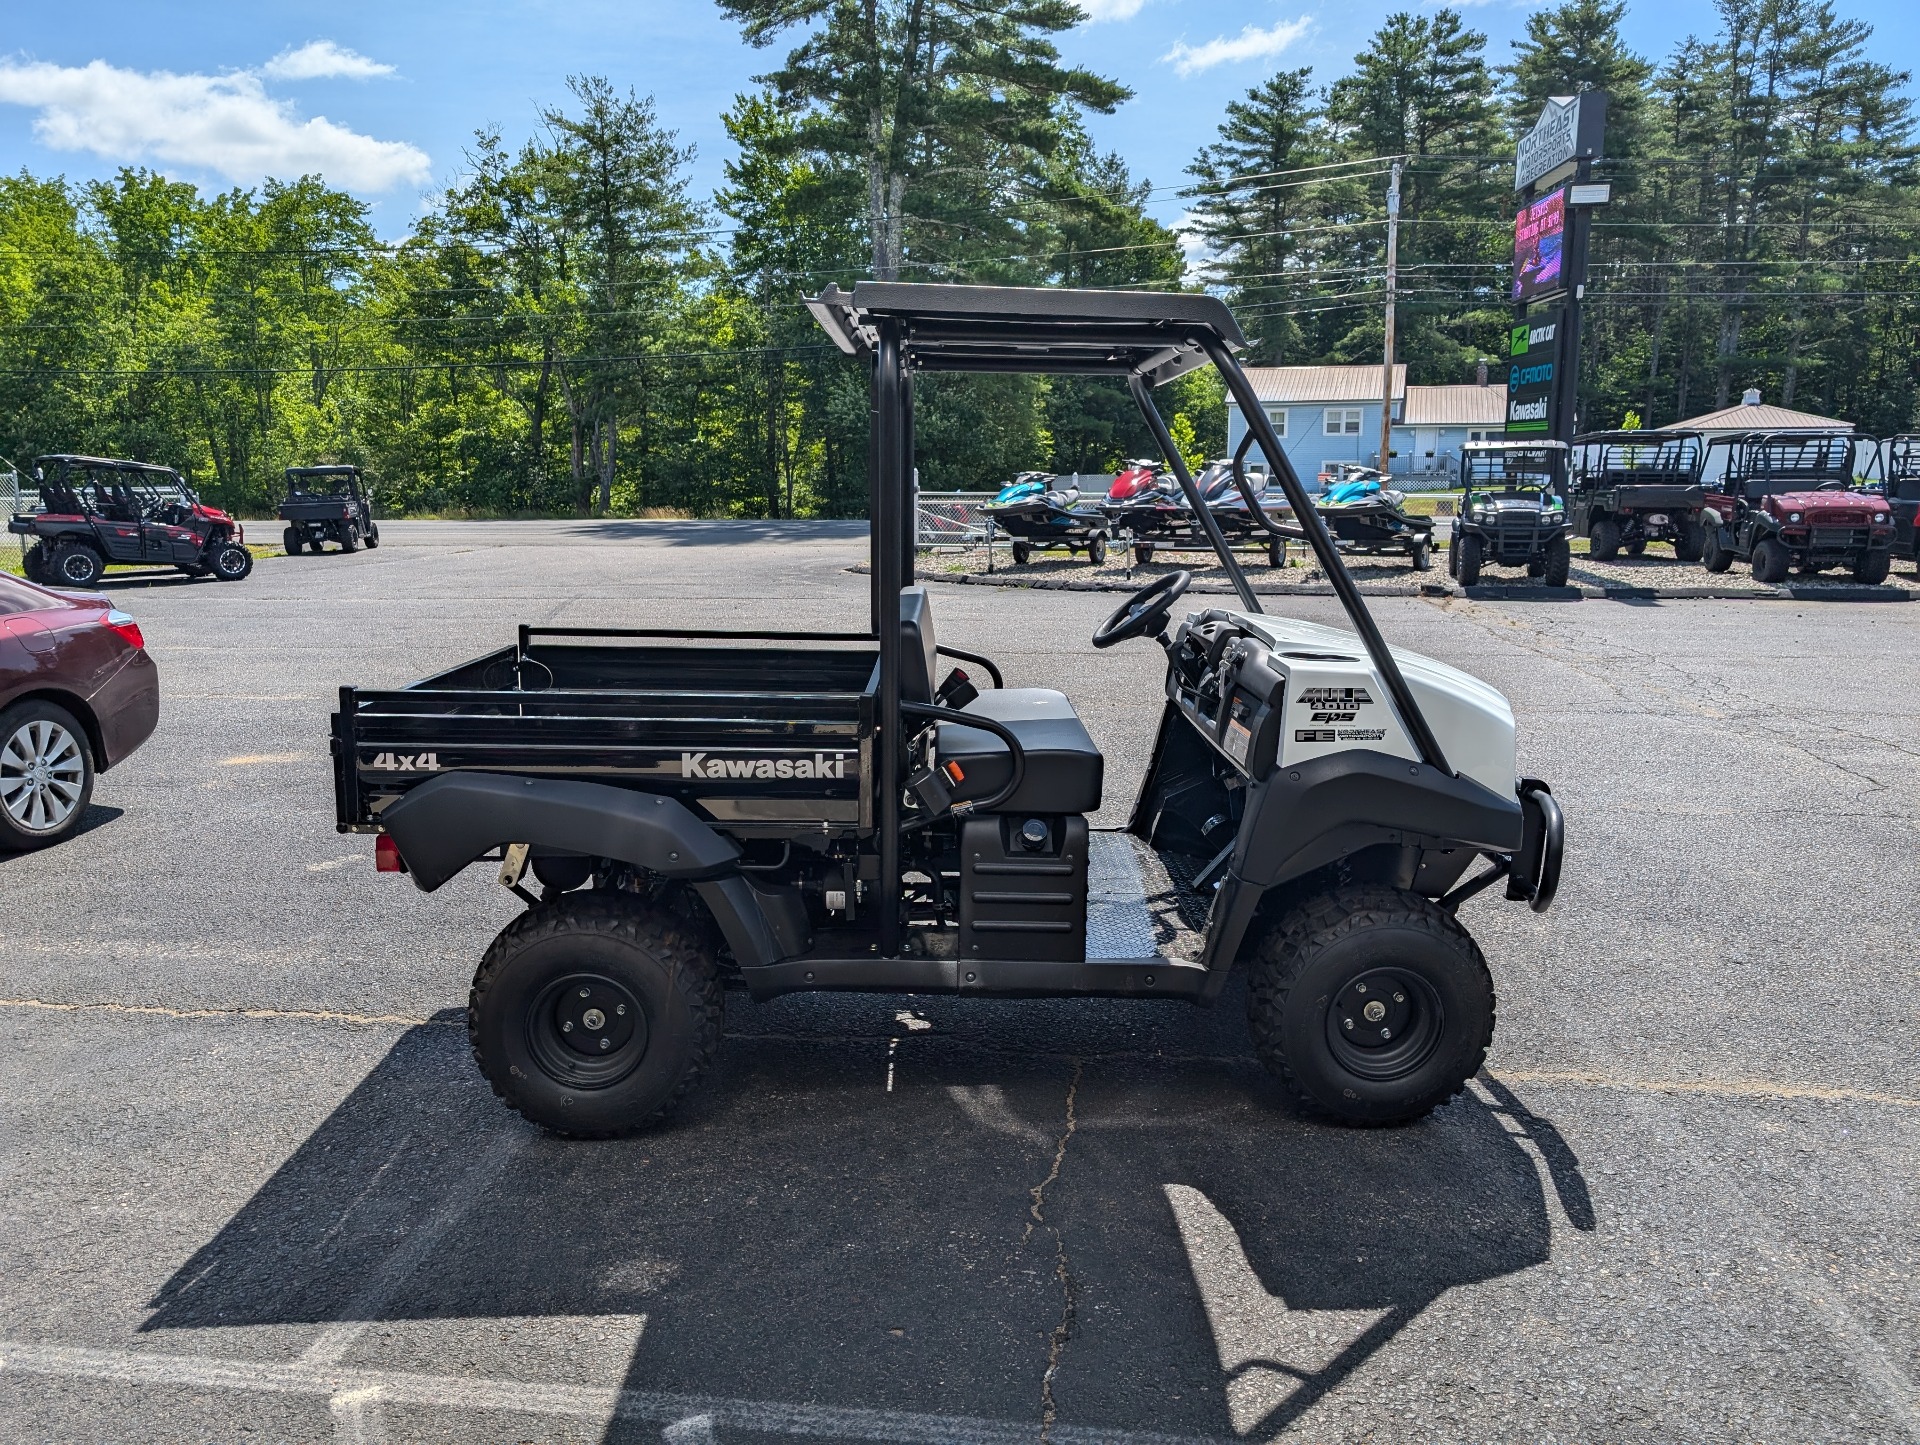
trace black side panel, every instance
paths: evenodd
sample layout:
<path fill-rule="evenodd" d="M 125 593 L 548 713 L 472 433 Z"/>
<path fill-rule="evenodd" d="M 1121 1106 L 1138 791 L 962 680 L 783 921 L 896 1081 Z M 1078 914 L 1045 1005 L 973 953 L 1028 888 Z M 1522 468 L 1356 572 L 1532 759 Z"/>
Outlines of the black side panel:
<path fill-rule="evenodd" d="M 433 891 L 475 859 L 501 845 L 522 843 L 615 859 L 673 878 L 710 879 L 730 870 L 740 850 L 675 799 L 600 784 L 472 772 L 446 773 L 415 788 L 382 811 L 379 821 L 394 840 L 414 880 L 423 891 Z"/>
<path fill-rule="evenodd" d="M 1431 841 L 1505 854 L 1520 848 L 1523 826 L 1521 806 L 1516 796 L 1502 797 L 1466 778 L 1446 775 L 1434 768 L 1369 750 L 1353 750 L 1276 770 L 1267 783 L 1254 788 L 1241 829 L 1233 872 L 1244 881 L 1267 889 L 1373 844 Z"/>

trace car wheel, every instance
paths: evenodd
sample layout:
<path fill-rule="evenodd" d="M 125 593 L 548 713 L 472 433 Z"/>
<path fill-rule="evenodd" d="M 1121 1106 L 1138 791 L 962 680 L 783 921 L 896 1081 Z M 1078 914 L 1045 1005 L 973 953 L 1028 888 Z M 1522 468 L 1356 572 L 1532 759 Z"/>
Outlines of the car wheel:
<path fill-rule="evenodd" d="M 467 1027 L 475 1058 L 498 1096 L 532 1122 L 564 1135 L 607 1138 L 658 1122 L 690 1093 L 710 1066 L 719 1046 L 723 1004 L 719 971 L 713 953 L 681 921 L 625 895 L 589 892 L 567 895 L 524 913 L 499 934 L 479 965 L 470 996 Z"/>
<path fill-rule="evenodd" d="M 1548 544 L 1543 572 L 1543 578 L 1546 585 L 1552 587 L 1563 587 L 1567 585 L 1570 569 L 1571 553 L 1569 540 L 1561 536 Z"/>
<path fill-rule="evenodd" d="M 1411 892 L 1375 885 L 1348 888 L 1304 903 L 1287 914 L 1264 942 L 1248 975 L 1248 1019 L 1256 1054 L 1298 1100 L 1347 1124 L 1388 1126 L 1420 1118 L 1459 1092 L 1483 1063 L 1495 1029 L 1496 1001 L 1490 973 L 1478 946 L 1454 917 L 1435 902 Z"/>
<path fill-rule="evenodd" d="M 1093 565 L 1098 566 L 1103 565 L 1107 557 L 1107 545 L 1106 540 L 1103 536 L 1095 535 L 1091 540 L 1088 547 L 1088 558 Z"/>
<path fill-rule="evenodd" d="M 94 781 L 94 762 L 87 733 L 69 712 L 49 702 L 35 698 L 0 712 L 0 847 L 18 850 L 58 843 L 76 831 L 91 797 Z"/>
<path fill-rule="evenodd" d="M 228 541 L 217 544 L 210 560 L 211 575 L 217 580 L 225 582 L 244 580 L 251 572 L 254 560 L 250 551 L 239 543 Z"/>
<path fill-rule="evenodd" d="M 1855 581 L 1868 585 L 1878 585 L 1885 582 L 1891 570 L 1891 549 L 1868 550 L 1854 565 L 1852 570 Z"/>
<path fill-rule="evenodd" d="M 1594 522 L 1590 531 L 1590 555 L 1594 561 L 1609 561 L 1614 559 L 1619 551 L 1621 535 L 1619 525 L 1610 519 L 1603 518 Z"/>
<path fill-rule="evenodd" d="M 1790 555 L 1785 547 L 1776 540 L 1766 539 L 1754 547 L 1751 559 L 1752 574 L 1755 581 L 1765 584 L 1777 584 L 1787 577 L 1790 561 Z"/>
<path fill-rule="evenodd" d="M 86 587 L 96 583 L 104 573 L 105 565 L 100 553 L 87 543 L 72 543 L 61 547 L 54 553 L 48 566 L 50 580 L 56 585 Z"/>
<path fill-rule="evenodd" d="M 1483 557 L 1482 539 L 1477 536 L 1470 535 L 1460 540 L 1457 548 L 1459 555 L 1457 577 L 1462 586 L 1471 587 L 1479 582 Z"/>
<path fill-rule="evenodd" d="M 283 546 L 287 555 L 297 555 L 302 551 L 304 539 L 301 533 L 292 528 L 287 528 L 283 534 Z"/>

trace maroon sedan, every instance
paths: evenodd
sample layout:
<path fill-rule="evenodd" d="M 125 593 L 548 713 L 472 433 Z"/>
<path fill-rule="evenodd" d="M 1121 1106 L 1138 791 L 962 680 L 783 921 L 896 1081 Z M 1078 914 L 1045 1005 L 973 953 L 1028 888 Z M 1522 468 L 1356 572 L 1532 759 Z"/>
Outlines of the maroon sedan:
<path fill-rule="evenodd" d="M 98 772 L 116 765 L 153 733 L 160 709 L 157 671 L 134 620 L 102 596 L 54 591 L 0 574 L 0 850 L 36 847 L 64 840 L 80 826 Z"/>

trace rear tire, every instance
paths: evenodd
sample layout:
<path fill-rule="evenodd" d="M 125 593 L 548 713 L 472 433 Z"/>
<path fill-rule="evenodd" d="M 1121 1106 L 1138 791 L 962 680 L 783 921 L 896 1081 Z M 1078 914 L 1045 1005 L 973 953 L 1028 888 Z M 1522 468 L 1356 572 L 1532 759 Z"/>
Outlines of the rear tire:
<path fill-rule="evenodd" d="M 1857 582 L 1868 585 L 1878 585 L 1885 582 L 1891 570 L 1891 549 L 1877 549 L 1866 552 L 1852 569 L 1854 578 Z"/>
<path fill-rule="evenodd" d="M 47 570 L 47 552 L 43 542 L 36 541 L 28 547 L 23 555 L 23 573 L 29 581 L 44 585 L 51 579 Z"/>
<path fill-rule="evenodd" d="M 1783 581 L 1788 574 L 1790 559 L 1787 549 L 1776 540 L 1768 539 L 1756 544 L 1751 557 L 1752 575 L 1755 581 L 1764 584 L 1776 584 Z"/>
<path fill-rule="evenodd" d="M 99 581 L 105 570 L 105 565 L 100 553 L 87 543 L 71 543 L 61 547 L 53 553 L 47 568 L 50 582 L 57 586 L 88 587 Z"/>
<path fill-rule="evenodd" d="M 1684 562 L 1694 562 L 1701 559 L 1704 541 L 1704 528 L 1698 520 L 1684 519 L 1679 524 L 1673 543 L 1676 560 Z"/>
<path fill-rule="evenodd" d="M 1305 902 L 1285 915 L 1261 947 L 1249 973 L 1248 1022 L 1257 1056 L 1298 1100 L 1344 1123 L 1365 1126 L 1392 1125 L 1419 1119 L 1458 1093 L 1483 1064 L 1495 1027 L 1496 999 L 1488 967 L 1477 945 L 1453 916 L 1423 896 L 1380 885 L 1355 886 Z"/>
<path fill-rule="evenodd" d="M 0 850 L 15 851 L 52 845 L 70 837 L 80 826 L 92 795 L 95 775 L 90 739 L 81 724 L 65 709 L 41 699 L 31 699 L 0 712 Z"/>
<path fill-rule="evenodd" d="M 597 891 L 562 896 L 513 920 L 487 950 L 474 979 L 468 1010 L 469 1039 L 477 1062 L 498 1096 L 536 1125 L 573 1137 L 606 1138 L 658 1123 L 683 1101 L 710 1067 L 720 1041 L 723 1005 L 720 975 L 712 953 L 683 922 L 628 896 Z M 590 1048 L 598 1037 L 612 1040 L 604 1052 Z"/>
<path fill-rule="evenodd" d="M 1621 533 L 1618 524 L 1610 519 L 1603 518 L 1593 523 L 1590 532 L 1590 555 L 1593 560 L 1602 562 L 1614 560 L 1619 550 Z"/>
<path fill-rule="evenodd" d="M 293 528 L 287 528 L 283 534 L 283 546 L 287 555 L 297 555 L 301 552 L 304 540 L 301 534 Z"/>
<path fill-rule="evenodd" d="M 1547 547 L 1544 571 L 1544 583 L 1551 587 L 1563 587 L 1567 585 L 1570 569 L 1571 554 L 1569 541 L 1563 537 L 1550 542 Z"/>
<path fill-rule="evenodd" d="M 360 541 L 360 535 L 356 524 L 349 523 L 342 530 L 340 536 L 341 550 L 346 553 L 353 553 L 359 549 Z"/>
<path fill-rule="evenodd" d="M 1462 587 L 1471 587 L 1479 582 L 1483 558 L 1483 545 L 1480 537 L 1469 535 L 1459 542 L 1457 548 L 1459 555 L 1457 577 Z"/>

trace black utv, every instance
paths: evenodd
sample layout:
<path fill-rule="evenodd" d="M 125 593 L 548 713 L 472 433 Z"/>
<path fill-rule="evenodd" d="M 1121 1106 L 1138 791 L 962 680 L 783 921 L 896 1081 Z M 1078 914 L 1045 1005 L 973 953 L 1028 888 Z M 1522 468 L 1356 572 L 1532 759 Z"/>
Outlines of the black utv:
<path fill-rule="evenodd" d="M 344 552 L 356 552 L 363 543 L 371 549 L 379 545 L 379 528 L 372 515 L 372 492 L 357 465 L 325 465 L 286 469 L 286 493 L 278 514 L 287 524 L 284 534 L 285 551 L 296 556 L 305 546 L 319 554 L 324 543 L 332 541 Z"/>
<path fill-rule="evenodd" d="M 1555 587 L 1566 585 L 1570 569 L 1572 524 L 1565 503 L 1567 443 L 1542 439 L 1469 442 L 1463 446 L 1461 460 L 1461 501 L 1449 551 L 1449 571 L 1464 587 L 1477 584 L 1486 565 L 1524 567 L 1528 576 Z"/>
<path fill-rule="evenodd" d="M 1704 447 L 1700 434 L 1686 431 L 1611 431 L 1574 437 L 1570 497 L 1574 533 L 1589 537 L 1592 560 L 1611 561 L 1621 552 L 1640 557 L 1650 542 L 1671 542 L 1677 560 L 1692 562 L 1700 559 L 1704 536 L 1701 470 Z"/>
<path fill-rule="evenodd" d="M 1881 454 L 1883 491 L 1891 512 L 1894 527 L 1893 554 L 1911 561 L 1920 567 L 1920 528 L 1915 525 L 1920 516 L 1920 434 L 1900 434 L 1885 440 Z"/>
<path fill-rule="evenodd" d="M 513 643 L 402 690 L 343 689 L 332 738 L 339 829 L 374 834 L 377 865 L 430 891 L 483 858 L 526 905 L 480 959 L 467 1016 L 475 1059 L 499 1096 L 534 1121 L 568 1135 L 603 1136 L 650 1124 L 675 1107 L 716 1059 L 725 989 L 761 1000 L 805 989 L 942 994 L 964 999 L 1099 996 L 1212 1004 L 1240 977 L 1254 1051 L 1302 1102 L 1342 1122 L 1377 1125 L 1418 1118 L 1458 1092 L 1483 1062 L 1495 1022 L 1493 975 L 1460 918 L 1462 904 L 1494 885 L 1539 912 L 1552 902 L 1560 873 L 1562 815 L 1544 782 L 1517 778 L 1514 714 L 1497 691 L 1443 663 L 1387 647 L 1236 358 L 1245 340 L 1223 302 L 1204 295 L 862 282 L 808 302 L 830 339 L 870 376 L 870 599 L 856 625 L 839 632 L 521 628 Z M 937 638 L 930 590 L 914 585 L 914 379 L 940 371 L 1087 374 L 1125 382 L 1238 599 L 1177 617 L 1190 574 L 1169 571 L 1123 601 L 1092 637 L 1098 649 L 1141 638 L 1164 651 L 1164 679 L 1136 700 L 1158 723 L 1143 779 L 1116 778 L 1071 698 L 1048 686 L 1011 686 L 994 661 Z M 1210 363 L 1253 424 L 1269 467 L 1346 611 L 1351 630 L 1265 614 L 1152 399 L 1154 388 Z M 1137 793 L 1123 828 L 1091 821 L 1116 784 Z M 1247 506 L 1262 517 L 1260 499 L 1236 467 Z"/>

